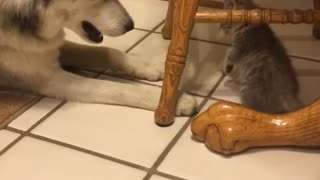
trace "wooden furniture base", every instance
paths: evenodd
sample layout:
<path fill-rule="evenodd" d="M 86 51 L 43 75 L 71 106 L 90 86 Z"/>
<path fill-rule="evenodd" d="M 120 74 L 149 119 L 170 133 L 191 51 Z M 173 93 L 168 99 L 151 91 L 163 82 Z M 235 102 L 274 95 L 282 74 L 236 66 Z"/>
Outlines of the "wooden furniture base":
<path fill-rule="evenodd" d="M 166 62 L 165 72 L 161 96 L 158 108 L 155 113 L 155 120 L 158 125 L 167 126 L 174 123 L 174 115 L 178 89 L 181 76 L 184 69 L 187 58 L 189 40 L 194 24 L 200 22 L 200 23 L 209 22 L 217 23 L 221 22 L 228 23 L 279 23 L 283 24 L 288 23 L 294 24 L 301 23 L 310 23 L 315 24 L 313 31 L 315 37 L 320 37 L 320 10 L 305 10 L 307 11 L 295 10 L 290 11 L 282 10 L 259 9 L 247 11 L 245 10 L 214 10 L 198 11 L 198 7 L 201 1 L 203 3 L 206 1 L 194 0 L 169 0 L 169 7 L 165 24 L 162 31 L 164 38 L 172 38 L 168 51 Z M 208 5 L 222 7 L 224 3 L 218 2 L 212 2 Z M 315 9 L 319 9 L 320 5 L 320 0 L 314 0 Z"/>
<path fill-rule="evenodd" d="M 250 148 L 259 147 L 299 146 L 304 147 L 320 147 L 320 100 L 307 107 L 294 113 L 278 115 L 273 115 L 261 113 L 248 109 L 236 104 L 228 102 L 220 102 L 213 105 L 205 112 L 204 112 L 196 118 L 192 125 L 192 131 L 195 138 L 200 141 L 205 143 L 208 147 L 214 151 L 227 155 L 241 152 Z"/>

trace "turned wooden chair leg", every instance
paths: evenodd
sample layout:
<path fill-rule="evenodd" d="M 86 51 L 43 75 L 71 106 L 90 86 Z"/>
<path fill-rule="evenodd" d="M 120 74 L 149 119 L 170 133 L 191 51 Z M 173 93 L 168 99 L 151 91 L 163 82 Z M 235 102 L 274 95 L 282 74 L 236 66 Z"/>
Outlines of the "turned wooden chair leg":
<path fill-rule="evenodd" d="M 165 75 L 163 83 L 162 92 L 160 100 L 159 105 L 155 113 L 155 121 L 158 125 L 163 126 L 168 126 L 174 123 L 175 108 L 178 94 L 178 90 L 180 79 L 184 69 L 188 52 L 189 39 L 194 25 L 195 14 L 196 14 L 198 7 L 198 0 L 177 0 L 173 29 L 172 34 L 172 39 L 168 51 L 165 70 Z"/>
<path fill-rule="evenodd" d="M 316 39 L 320 39 L 320 21 L 318 22 L 316 22 L 313 27 L 313 35 Z M 313 0 L 314 4 L 314 9 L 316 10 L 320 10 L 320 0 Z"/>
<path fill-rule="evenodd" d="M 169 4 L 167 13 L 164 25 L 162 29 L 162 35 L 164 39 L 171 39 L 173 26 L 174 12 L 175 8 L 175 4 L 176 0 L 169 0 Z"/>

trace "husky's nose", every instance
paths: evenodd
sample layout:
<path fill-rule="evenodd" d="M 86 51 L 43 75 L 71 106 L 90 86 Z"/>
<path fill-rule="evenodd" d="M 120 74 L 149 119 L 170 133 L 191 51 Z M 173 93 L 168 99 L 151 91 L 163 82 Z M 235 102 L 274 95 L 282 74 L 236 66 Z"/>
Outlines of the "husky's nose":
<path fill-rule="evenodd" d="M 130 21 L 125 25 L 125 29 L 127 32 L 133 30 L 134 28 L 134 22 L 132 20 Z"/>

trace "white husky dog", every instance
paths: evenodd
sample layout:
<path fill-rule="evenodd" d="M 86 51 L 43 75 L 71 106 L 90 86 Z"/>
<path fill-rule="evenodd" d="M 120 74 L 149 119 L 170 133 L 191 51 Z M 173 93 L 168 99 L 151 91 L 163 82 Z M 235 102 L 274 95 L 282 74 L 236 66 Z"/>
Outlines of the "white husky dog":
<path fill-rule="evenodd" d="M 119 36 L 133 29 L 135 24 L 127 12 L 118 0 L 0 0 L 0 86 L 25 90 L 48 96 L 79 102 L 113 104 L 131 106 L 151 110 L 155 110 L 159 101 L 161 89 L 158 87 L 129 82 L 100 80 L 87 78 L 64 71 L 61 66 L 67 66 L 90 69 L 103 68 L 109 68 L 122 71 L 137 78 L 145 79 L 153 81 L 160 80 L 163 76 L 164 67 L 162 62 L 153 62 L 131 57 L 114 49 L 85 46 L 64 41 L 64 28 L 70 29 L 88 41 L 98 43 L 103 40 L 102 34 L 113 36 Z M 195 100 L 191 95 L 183 94 L 178 101 L 176 115 L 192 115 L 197 105 Z"/>

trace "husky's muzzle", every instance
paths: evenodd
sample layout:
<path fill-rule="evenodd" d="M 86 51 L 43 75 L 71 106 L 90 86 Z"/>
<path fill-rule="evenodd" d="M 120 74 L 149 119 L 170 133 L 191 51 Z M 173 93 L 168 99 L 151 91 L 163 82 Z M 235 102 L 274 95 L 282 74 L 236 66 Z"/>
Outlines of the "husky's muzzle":
<path fill-rule="evenodd" d="M 101 43 L 103 40 L 103 34 L 93 25 L 89 22 L 87 21 L 83 21 L 82 23 L 82 27 L 88 38 L 90 40 L 93 42 L 97 43 Z"/>

